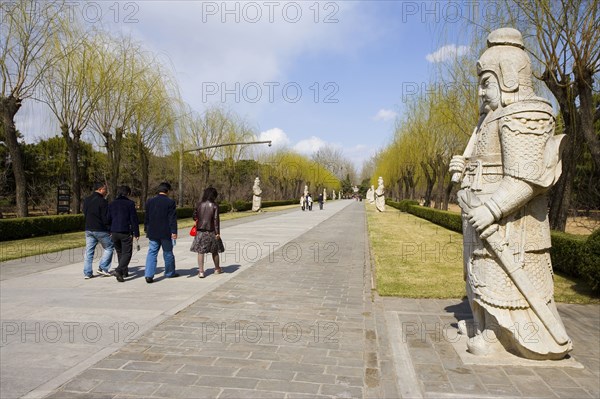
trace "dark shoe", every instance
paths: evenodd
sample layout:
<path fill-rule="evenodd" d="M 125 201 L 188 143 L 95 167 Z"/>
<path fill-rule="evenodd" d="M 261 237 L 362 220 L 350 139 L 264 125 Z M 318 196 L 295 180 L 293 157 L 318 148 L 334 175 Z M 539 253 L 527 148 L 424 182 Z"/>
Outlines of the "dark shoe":
<path fill-rule="evenodd" d="M 151 277 L 146 277 L 145 279 L 148 284 L 153 283 L 153 278 Z"/>
<path fill-rule="evenodd" d="M 170 276 L 167 277 L 169 278 L 175 278 L 180 276 L 180 274 L 175 272 L 176 273 L 174 273 Z"/>
<path fill-rule="evenodd" d="M 129 278 L 129 272 L 127 271 L 122 275 L 127 278 L 128 276 Z"/>
<path fill-rule="evenodd" d="M 118 282 L 124 282 L 124 279 L 122 274 L 117 272 L 116 271 L 115 276 Z"/>

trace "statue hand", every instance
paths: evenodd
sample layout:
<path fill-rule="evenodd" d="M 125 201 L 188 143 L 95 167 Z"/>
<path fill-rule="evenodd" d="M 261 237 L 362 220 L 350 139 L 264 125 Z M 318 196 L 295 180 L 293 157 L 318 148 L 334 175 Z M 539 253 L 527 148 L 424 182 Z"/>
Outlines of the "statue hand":
<path fill-rule="evenodd" d="M 449 165 L 449 170 L 451 174 L 458 173 L 462 173 L 466 165 L 464 157 L 460 155 L 456 155 L 452 157 L 452 158 Z"/>
<path fill-rule="evenodd" d="M 478 232 L 481 232 L 489 226 L 495 221 L 494 217 L 490 210 L 484 205 L 481 205 L 469 211 L 467 215 L 467 218 L 469 221 Z"/>

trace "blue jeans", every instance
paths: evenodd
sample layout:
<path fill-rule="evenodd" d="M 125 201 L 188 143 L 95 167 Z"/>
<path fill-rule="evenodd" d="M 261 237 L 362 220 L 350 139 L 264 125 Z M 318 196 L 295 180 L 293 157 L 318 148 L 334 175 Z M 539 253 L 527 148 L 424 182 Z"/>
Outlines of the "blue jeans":
<path fill-rule="evenodd" d="M 109 232 L 85 231 L 86 239 L 86 246 L 84 258 L 84 275 L 89 276 L 93 276 L 93 262 L 95 249 L 99 242 L 104 250 L 104 253 L 100 261 L 99 268 L 107 272 L 110 270 L 113 252 L 113 244 Z"/>
<path fill-rule="evenodd" d="M 165 271 L 164 273 L 165 277 L 171 277 L 175 272 L 175 258 L 173 252 L 173 247 L 172 240 L 170 239 L 153 240 L 149 240 L 149 247 L 145 267 L 145 277 L 150 278 L 154 277 L 156 270 L 158 253 L 162 245 L 163 253 L 163 257 L 165 265 Z"/>

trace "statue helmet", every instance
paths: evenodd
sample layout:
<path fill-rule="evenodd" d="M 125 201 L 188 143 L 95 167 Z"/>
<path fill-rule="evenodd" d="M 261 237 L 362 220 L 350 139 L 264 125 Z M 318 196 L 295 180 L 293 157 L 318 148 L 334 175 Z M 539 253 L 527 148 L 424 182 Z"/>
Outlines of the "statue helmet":
<path fill-rule="evenodd" d="M 487 41 L 488 48 L 480 57 L 477 63 L 477 72 L 479 77 L 486 72 L 491 72 L 495 74 L 498 79 L 502 96 L 503 105 L 518 101 L 533 95 L 531 64 L 530 58 L 524 49 L 524 44 L 522 36 L 520 32 L 513 28 L 501 28 L 491 32 L 488 36 Z"/>

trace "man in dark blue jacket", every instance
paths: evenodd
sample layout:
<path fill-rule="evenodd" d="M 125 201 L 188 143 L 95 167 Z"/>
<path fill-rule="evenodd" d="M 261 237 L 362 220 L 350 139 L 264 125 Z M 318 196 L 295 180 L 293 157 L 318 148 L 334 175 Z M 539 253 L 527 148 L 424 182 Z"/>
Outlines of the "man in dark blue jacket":
<path fill-rule="evenodd" d="M 94 184 L 94 192 L 84 200 L 83 210 L 85 221 L 85 228 L 86 246 L 84 258 L 84 278 L 88 279 L 93 277 L 93 260 L 96 246 L 99 242 L 104 249 L 104 253 L 100 261 L 98 273 L 103 276 L 110 276 L 109 270 L 111 266 L 113 250 L 113 244 L 110 238 L 108 216 L 108 203 L 105 197 L 107 193 L 107 188 L 105 184 L 100 182 Z"/>
<path fill-rule="evenodd" d="M 115 277 L 120 282 L 124 281 L 124 277 L 128 276 L 128 268 L 133 252 L 133 236 L 138 240 L 140 235 L 139 228 L 139 224 L 134 202 L 127 197 L 131 194 L 131 190 L 129 186 L 120 186 L 117 190 L 117 198 L 108 205 L 108 217 L 110 225 L 111 238 L 117 253 L 119 264 L 115 271 Z"/>
<path fill-rule="evenodd" d="M 146 260 L 145 271 L 145 278 L 147 283 L 152 283 L 156 269 L 158 252 L 162 246 L 165 265 L 165 277 L 169 278 L 178 277 L 179 275 L 175 270 L 175 260 L 173 252 L 173 247 L 177 238 L 177 226 L 176 205 L 174 201 L 167 196 L 171 188 L 171 184 L 164 182 L 158 186 L 158 195 L 148 200 L 145 209 L 145 221 L 144 228 L 149 240 L 149 248 Z"/>

